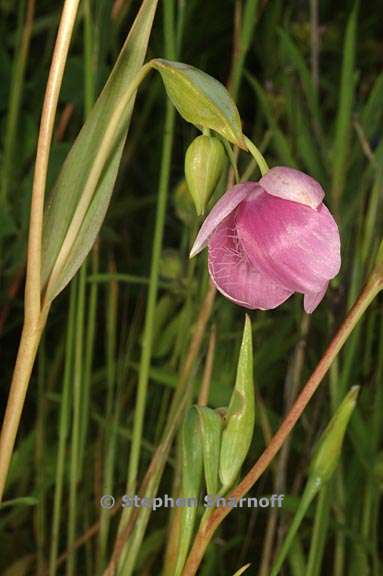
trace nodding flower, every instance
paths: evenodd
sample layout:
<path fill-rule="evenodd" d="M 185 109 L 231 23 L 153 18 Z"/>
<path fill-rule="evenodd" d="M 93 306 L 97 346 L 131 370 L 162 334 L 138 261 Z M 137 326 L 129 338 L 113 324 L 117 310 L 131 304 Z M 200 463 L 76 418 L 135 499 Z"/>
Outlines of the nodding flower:
<path fill-rule="evenodd" d="M 338 274 L 341 262 L 339 230 L 334 218 L 323 202 L 324 192 L 320 184 L 311 177 L 300 171 L 286 167 L 273 167 L 257 182 L 245 182 L 232 187 L 220 198 L 203 223 L 189 255 L 194 256 L 207 246 L 209 271 L 212 281 L 221 293 L 234 302 L 247 308 L 264 310 L 276 308 L 296 292 L 304 294 L 304 308 L 307 313 L 313 312 L 324 296 L 330 280 Z"/>

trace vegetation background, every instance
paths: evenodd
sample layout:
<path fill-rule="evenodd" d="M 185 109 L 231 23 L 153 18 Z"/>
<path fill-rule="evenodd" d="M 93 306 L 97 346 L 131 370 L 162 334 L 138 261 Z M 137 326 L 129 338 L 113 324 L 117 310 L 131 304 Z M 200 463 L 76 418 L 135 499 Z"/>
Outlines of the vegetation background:
<path fill-rule="evenodd" d="M 99 511 L 100 494 L 124 495 L 129 473 L 138 381 L 148 380 L 139 455 L 138 480 L 142 478 L 165 427 L 173 392 L 186 365 L 208 284 L 206 255 L 190 261 L 187 255 L 199 225 L 183 183 L 183 158 L 196 130 L 172 112 L 159 77 L 150 77 L 140 90 L 111 205 L 98 240 L 82 271 L 54 304 L 29 391 L 7 488 L 8 503 L 0 515 L 0 567 L 3 574 L 101 574 L 113 550 L 119 515 Z M 252 313 L 256 402 L 256 429 L 244 471 L 262 451 L 359 292 L 373 263 L 382 234 L 383 154 L 383 72 L 382 2 L 318 1 L 165 0 L 159 4 L 147 58 L 168 56 L 171 42 L 179 60 L 197 66 L 226 84 L 236 99 L 246 132 L 259 145 L 270 165 L 293 165 L 319 179 L 327 193 L 326 201 L 335 214 L 342 234 L 342 268 L 317 311 L 309 317 L 303 313 L 301 297 L 295 295 L 276 311 Z M 250 561 L 249 573 L 265 576 L 298 504 L 315 442 L 349 387 L 356 384 L 362 387 L 337 472 L 307 513 L 284 568 L 285 574 L 382 575 L 382 524 L 380 508 L 383 479 L 383 312 L 381 299 L 371 305 L 280 454 L 252 491 L 252 496 L 276 493 L 286 494 L 283 510 L 246 509 L 229 514 L 208 549 L 201 575 L 230 575 Z M 0 202 L 0 318 L 1 404 L 5 406 L 22 324 L 25 260 L 29 207 L 41 107 L 62 3 L 56 0 L 0 0 L 0 50 L 1 181 Z M 141 2 L 137 1 L 83 0 L 65 73 L 50 162 L 48 190 L 52 187 L 63 160 L 110 71 Z M 209 386 L 208 404 L 213 408 L 228 404 L 233 386 L 245 311 L 217 295 L 186 378 L 193 382 L 195 402 L 202 386 Z M 170 511 L 153 512 L 136 560 L 136 574 L 159 574 L 169 538 Z M 179 474 L 179 458 L 175 444 L 163 474 L 159 493 L 175 494 Z M 256 179 L 259 175 L 253 162 L 243 153 L 238 158 L 239 174 Z M 223 192 L 227 178 L 224 174 L 215 198 Z M 155 315 L 148 320 L 148 292 Z"/>

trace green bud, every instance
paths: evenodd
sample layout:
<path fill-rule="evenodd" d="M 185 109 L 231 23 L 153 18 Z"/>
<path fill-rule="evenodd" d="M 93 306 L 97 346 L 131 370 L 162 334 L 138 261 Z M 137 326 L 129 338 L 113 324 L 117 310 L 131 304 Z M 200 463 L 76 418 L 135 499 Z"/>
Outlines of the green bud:
<path fill-rule="evenodd" d="M 191 407 L 186 414 L 181 432 L 182 477 L 181 497 L 186 498 L 198 498 L 202 479 L 202 468 L 203 464 L 199 418 L 197 411 L 195 407 Z M 181 508 L 180 515 L 180 534 L 175 571 L 175 576 L 179 576 L 183 568 L 192 537 L 197 509 L 195 506 L 186 506 Z"/>
<path fill-rule="evenodd" d="M 207 203 L 218 183 L 226 163 L 226 159 L 224 147 L 218 138 L 202 135 L 194 139 L 188 148 L 185 157 L 185 173 L 187 184 L 195 205 L 198 216 L 204 213 Z"/>
<path fill-rule="evenodd" d="M 347 427 L 349 421 L 356 404 L 356 400 L 359 392 L 359 386 L 353 386 L 336 411 L 322 435 L 320 439 L 309 468 L 309 477 L 318 485 L 322 484 L 330 479 L 338 463 L 340 456 L 344 437 Z"/>
<path fill-rule="evenodd" d="M 222 437 L 220 460 L 220 478 L 224 487 L 229 487 L 234 481 L 239 472 L 248 452 L 253 434 L 255 417 L 255 408 L 253 378 L 253 357 L 251 323 L 249 318 L 246 314 L 246 319 L 237 370 L 235 388 L 232 395 L 228 409 L 226 427 L 223 432 Z"/>
<path fill-rule="evenodd" d="M 229 93 L 223 85 L 212 77 L 196 68 L 182 63 L 159 59 L 152 60 L 152 66 L 160 72 L 169 98 L 184 119 L 200 128 L 213 129 L 229 141 L 246 150 L 246 146 L 242 132 L 240 116 L 237 108 Z"/>
<path fill-rule="evenodd" d="M 196 407 L 200 419 L 201 437 L 203 456 L 203 461 L 207 493 L 213 495 L 218 494 L 218 478 L 221 438 L 223 421 L 215 410 L 207 407 Z"/>

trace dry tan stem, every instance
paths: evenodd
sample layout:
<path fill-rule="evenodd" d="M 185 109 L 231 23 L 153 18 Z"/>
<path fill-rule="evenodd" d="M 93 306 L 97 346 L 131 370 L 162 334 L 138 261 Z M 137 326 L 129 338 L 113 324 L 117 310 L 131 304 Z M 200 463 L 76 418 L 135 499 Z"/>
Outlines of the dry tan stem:
<path fill-rule="evenodd" d="M 32 195 L 31 210 L 29 231 L 25 299 L 24 324 L 4 418 L 0 440 L 0 502 L 2 498 L 14 445 L 28 386 L 37 351 L 50 306 L 41 309 L 41 253 L 44 201 L 50 148 L 51 144 L 59 94 L 65 65 L 78 7 L 80 0 L 65 0 L 54 51 L 45 94 L 38 141 Z"/>

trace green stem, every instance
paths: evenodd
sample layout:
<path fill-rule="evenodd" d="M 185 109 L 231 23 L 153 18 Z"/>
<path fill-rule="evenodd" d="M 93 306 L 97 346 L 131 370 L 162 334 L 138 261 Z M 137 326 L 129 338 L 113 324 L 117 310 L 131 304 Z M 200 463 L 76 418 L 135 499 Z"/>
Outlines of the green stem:
<path fill-rule="evenodd" d="M 140 489 L 139 494 L 154 498 L 157 491 L 173 440 L 187 405 L 189 388 L 193 385 L 191 375 L 200 351 L 207 324 L 211 314 L 215 296 L 215 288 L 210 285 L 199 313 L 188 352 L 182 367 L 170 410 L 168 421 L 161 440 L 152 459 Z M 121 528 L 116 540 L 113 555 L 104 576 L 112 576 L 115 572 L 116 568 L 125 546 L 129 546 L 126 562 L 130 566 L 134 566 L 134 562 L 140 549 L 145 531 L 151 512 L 150 508 L 141 508 L 138 515 L 131 517 L 128 523 Z"/>
<path fill-rule="evenodd" d="M 160 181 L 158 193 L 158 202 L 152 252 L 152 258 L 146 314 L 138 383 L 137 396 L 134 417 L 133 436 L 129 463 L 128 484 L 128 492 L 133 494 L 136 486 L 144 416 L 152 350 L 152 335 L 154 327 L 155 310 L 157 297 L 159 272 L 162 243 L 167 201 L 173 139 L 173 131 L 175 116 L 175 111 L 172 104 L 168 102 L 165 122 Z"/>
<path fill-rule="evenodd" d="M 15 53 L 15 57 L 10 85 L 11 87 L 6 121 L 2 167 L 1 178 L 1 188 L 0 203 L 3 208 L 7 206 L 9 186 L 12 179 L 12 167 L 14 160 L 14 151 L 17 132 L 17 127 L 20 110 L 26 65 L 28 57 L 29 47 L 33 24 L 35 0 L 28 0 L 27 11 L 25 22 Z M 25 2 L 20 4 L 21 11 L 23 16 L 25 6 Z"/>
<path fill-rule="evenodd" d="M 134 415 L 132 442 L 129 463 L 128 481 L 127 483 L 128 493 L 134 493 L 137 483 L 137 477 L 142 439 L 142 434 L 151 359 L 154 327 L 155 312 L 158 288 L 160 263 L 167 203 L 174 133 L 175 115 L 175 110 L 169 99 L 167 100 L 162 152 L 161 167 L 158 194 L 158 199 L 152 250 L 152 258 L 142 347 L 136 403 Z M 170 59 L 175 58 L 176 50 L 176 42 L 174 20 L 174 0 L 166 0 L 164 4 L 164 24 L 165 56 Z"/>
<path fill-rule="evenodd" d="M 57 563 L 60 529 L 62 506 L 62 497 L 65 478 L 66 448 L 69 427 L 70 415 L 70 398 L 72 386 L 72 375 L 71 371 L 74 345 L 75 340 L 74 333 L 76 297 L 76 282 L 73 282 L 70 287 L 70 299 L 67 329 L 65 352 L 65 363 L 63 381 L 63 388 L 60 407 L 59 436 L 59 442 L 57 452 L 57 456 L 53 513 L 49 567 L 49 576 L 55 576 L 57 569 Z"/>
<path fill-rule="evenodd" d="M 317 501 L 314 524 L 312 532 L 308 562 L 305 574 L 305 576 L 318 576 L 322 565 L 322 561 L 325 541 L 326 539 L 329 517 L 330 503 L 330 493 L 329 486 L 327 485 L 322 488 L 319 494 Z"/>
<path fill-rule="evenodd" d="M 299 506 L 297 511 L 290 526 L 287 534 L 280 549 L 270 572 L 270 576 L 277 576 L 289 551 L 295 536 L 306 513 L 311 503 L 318 491 L 319 487 L 316 483 L 309 480 L 306 486 L 303 494 L 300 500 Z"/>
<path fill-rule="evenodd" d="M 264 176 L 269 170 L 268 164 L 260 151 L 250 139 L 246 136 L 244 136 L 245 141 L 249 151 L 253 157 L 257 164 L 261 172 L 262 176 Z"/>
<path fill-rule="evenodd" d="M 247 0 L 244 11 L 238 49 L 234 53 L 234 60 L 232 68 L 232 74 L 229 83 L 229 90 L 235 101 L 238 95 L 246 56 L 250 47 L 253 37 L 254 30 L 256 22 L 256 14 L 259 0 Z"/>
<path fill-rule="evenodd" d="M 104 494 L 113 494 L 114 467 L 116 454 L 116 445 L 119 407 L 118 404 L 118 395 L 116 391 L 116 364 L 114 360 L 116 353 L 116 341 L 118 310 L 118 286 L 116 282 L 108 284 L 106 309 L 107 311 L 105 341 L 107 365 L 107 387 L 105 416 L 106 426 L 104 430 L 103 447 L 104 458 L 102 492 Z M 100 527 L 98 545 L 98 559 L 97 564 L 98 568 L 97 573 L 101 573 L 101 570 L 104 568 L 111 518 L 109 510 L 102 510 L 100 516 Z"/>
<path fill-rule="evenodd" d="M 80 473 L 79 465 L 80 461 L 81 435 L 81 389 L 83 370 L 83 355 L 85 300 L 86 269 L 83 265 L 75 284 L 78 288 L 78 297 L 76 315 L 75 349 L 74 364 L 73 391 L 73 414 L 70 465 L 70 478 L 68 528 L 68 541 L 67 576 L 72 576 L 75 572 L 75 565 L 76 557 L 74 545 L 76 536 L 77 518 L 77 505 L 78 501 L 77 496 Z"/>

